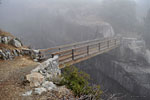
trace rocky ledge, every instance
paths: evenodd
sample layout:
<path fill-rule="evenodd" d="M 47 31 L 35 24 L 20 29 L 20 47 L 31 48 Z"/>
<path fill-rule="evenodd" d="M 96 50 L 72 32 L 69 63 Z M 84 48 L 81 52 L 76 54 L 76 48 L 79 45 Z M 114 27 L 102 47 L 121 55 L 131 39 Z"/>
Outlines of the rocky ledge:
<path fill-rule="evenodd" d="M 29 90 L 21 95 L 24 97 L 27 97 L 35 95 L 40 95 L 38 96 L 45 94 L 45 95 L 47 94 L 50 96 L 45 97 L 45 99 L 50 98 L 52 100 L 62 100 L 60 99 L 65 100 L 63 99 L 68 100 L 73 99 L 74 97 L 73 93 L 68 89 L 64 86 L 57 86 L 57 84 L 61 79 L 60 74 L 61 76 L 61 70 L 59 68 L 58 56 L 54 56 L 54 57 L 47 60 L 41 63 L 39 63 L 39 64 L 36 68 L 32 70 L 30 74 L 26 75 L 26 81 L 28 81 L 30 85 L 30 90 Z"/>
<path fill-rule="evenodd" d="M 38 50 L 30 49 L 24 46 L 22 42 L 17 38 L 13 36 L 9 33 L 5 32 L 1 30 L 0 31 L 0 59 L 5 60 L 11 60 L 18 56 L 24 56 L 26 55 L 31 57 L 34 61 L 38 61 L 42 59 L 43 59 L 40 51 Z"/>

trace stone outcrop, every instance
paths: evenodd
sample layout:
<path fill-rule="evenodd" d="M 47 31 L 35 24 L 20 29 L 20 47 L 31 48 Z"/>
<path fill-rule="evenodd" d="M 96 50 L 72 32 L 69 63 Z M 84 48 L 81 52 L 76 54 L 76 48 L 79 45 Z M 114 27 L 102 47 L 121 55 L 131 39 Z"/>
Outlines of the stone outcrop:
<path fill-rule="evenodd" d="M 0 43 L 8 44 L 11 39 L 12 39 L 14 38 L 7 36 L 9 37 L 1 36 L 0 37 Z"/>
<path fill-rule="evenodd" d="M 35 61 L 39 61 L 44 59 L 44 55 L 42 56 L 41 52 L 38 50 L 31 49 L 25 48 L 21 48 L 17 49 L 19 48 L 13 49 L 2 48 L 1 50 L 0 48 L 0 59 L 5 60 L 11 60 L 18 56 L 22 56 L 26 55 L 31 57 L 31 59 L 33 59 Z"/>
<path fill-rule="evenodd" d="M 5 60 L 11 60 L 15 58 L 16 56 L 20 56 L 21 55 L 21 51 L 19 49 L 9 50 L 11 49 L 2 48 L 0 51 L 0 59 Z"/>
<path fill-rule="evenodd" d="M 38 87 L 40 88 L 35 88 L 34 91 L 35 94 L 41 95 L 42 93 L 48 91 L 43 87 Z"/>
<path fill-rule="evenodd" d="M 36 68 L 31 71 L 31 74 L 27 75 L 26 74 L 26 79 L 30 82 L 30 86 L 33 87 L 37 87 L 35 88 L 33 93 L 41 95 L 39 94 L 42 94 L 44 92 L 50 91 L 57 88 L 55 84 L 52 82 L 56 82 L 54 81 L 57 80 L 60 78 L 61 72 L 59 68 L 58 56 L 54 56 L 54 57 L 47 60 L 42 63 L 39 64 Z"/>
<path fill-rule="evenodd" d="M 25 48 L 24 49 L 22 42 L 17 38 L 12 37 L 14 36 L 0 36 L 0 45 L 1 43 L 0 52 L 0 59 L 5 60 L 11 60 L 18 56 L 28 55 L 29 56 L 35 61 L 38 61 L 44 59 L 41 57 L 43 57 L 40 51 L 38 50 L 31 49 Z"/>
<path fill-rule="evenodd" d="M 23 46 L 23 45 L 20 40 L 16 38 L 17 39 L 13 39 L 9 41 L 9 45 L 10 44 L 13 46 L 18 48 Z"/>
<path fill-rule="evenodd" d="M 61 75 L 61 72 L 59 68 L 58 56 L 54 56 L 54 57 L 47 60 L 42 63 L 38 64 L 40 65 L 38 66 L 30 72 L 34 73 L 32 72 L 38 72 L 42 74 L 44 77 L 45 75 L 46 80 L 51 80 L 52 82 L 53 78 L 57 78 L 56 77 Z"/>
<path fill-rule="evenodd" d="M 35 72 L 33 73 L 32 73 L 26 76 L 26 78 L 29 82 L 30 80 L 30 86 L 32 87 L 36 87 L 40 85 L 44 80 L 44 76 L 39 73 Z"/>
<path fill-rule="evenodd" d="M 0 43 L 7 44 L 9 44 L 13 46 L 18 48 L 24 45 L 22 43 L 18 38 L 14 38 L 9 36 L 0 36 Z"/>

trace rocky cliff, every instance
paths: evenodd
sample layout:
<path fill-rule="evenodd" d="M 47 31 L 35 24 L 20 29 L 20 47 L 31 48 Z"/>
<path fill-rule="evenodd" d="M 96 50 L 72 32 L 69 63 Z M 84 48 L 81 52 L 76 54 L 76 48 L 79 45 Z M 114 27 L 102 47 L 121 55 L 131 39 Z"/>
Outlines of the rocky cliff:
<path fill-rule="evenodd" d="M 17 38 L 10 34 L 10 33 L 2 31 L 1 29 L 0 32 L 0 59 L 3 60 L 11 60 L 19 56 L 29 56 L 36 61 L 40 60 L 41 59 L 40 55 L 40 51 L 38 50 L 31 49 L 23 45 L 23 44 L 20 39 Z"/>
<path fill-rule="evenodd" d="M 87 60 L 77 64 L 78 67 L 90 74 L 93 81 L 102 85 L 103 89 L 108 89 L 113 93 L 123 93 L 124 95 L 121 100 L 147 100 L 148 97 L 149 99 L 150 89 L 150 84 L 149 86 L 150 81 L 149 76 L 150 76 L 150 72 L 149 57 L 147 53 L 148 50 L 146 48 L 143 40 L 141 40 L 133 38 L 125 38 L 121 40 L 123 41 L 122 42 L 121 46 L 114 50 L 108 53 L 103 54 Z"/>

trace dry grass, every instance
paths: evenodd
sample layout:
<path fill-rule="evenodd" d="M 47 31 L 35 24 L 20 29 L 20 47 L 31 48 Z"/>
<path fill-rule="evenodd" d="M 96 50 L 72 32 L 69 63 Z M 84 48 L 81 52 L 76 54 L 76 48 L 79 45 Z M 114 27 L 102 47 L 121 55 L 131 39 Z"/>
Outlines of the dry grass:
<path fill-rule="evenodd" d="M 37 63 L 29 59 L 31 58 L 25 57 L 18 57 L 18 58 L 11 61 L 0 61 L 0 100 L 61 100 L 59 99 L 64 97 L 62 96 L 74 97 L 73 93 L 69 90 L 64 87 L 59 87 L 57 91 L 48 92 L 44 93 L 41 95 L 33 95 L 25 97 L 22 96 L 23 93 L 32 89 L 29 85 L 24 86 L 22 83 L 22 77 L 23 77 L 28 74 L 29 74 L 32 69 L 36 67 Z"/>
<path fill-rule="evenodd" d="M 10 61 L 4 61 L 0 60 L 0 100 L 22 100 L 20 96 L 21 96 L 22 93 L 26 91 L 26 89 L 22 86 L 21 85 L 22 79 L 27 73 L 31 73 L 30 72 L 37 64 L 37 63 L 32 61 L 29 57 L 19 57 L 15 59 Z"/>
<path fill-rule="evenodd" d="M 0 61 L 0 79 L 8 78 L 6 77 L 8 76 L 9 78 L 9 73 L 10 75 L 12 71 L 13 72 L 21 68 L 26 67 L 32 66 L 37 64 L 37 63 L 32 61 L 29 57 L 16 57 L 16 59 L 12 60 L 5 61 L 1 60 Z"/>
<path fill-rule="evenodd" d="M 28 47 L 24 46 L 23 46 L 19 48 L 17 48 L 11 45 L 7 44 L 0 43 L 0 50 L 4 48 L 7 49 L 12 50 L 16 49 L 21 50 L 24 48 L 24 49 L 28 49 Z"/>
<path fill-rule="evenodd" d="M 4 31 L 0 29 L 0 36 L 9 36 L 13 38 L 15 37 L 9 33 Z"/>
<path fill-rule="evenodd" d="M 15 49 L 19 49 L 11 45 L 0 43 L 0 49 L 4 48 L 7 49 L 11 50 Z"/>
<path fill-rule="evenodd" d="M 17 48 L 11 45 L 7 44 L 0 43 L 0 49 L 4 48 L 12 50 L 15 49 L 20 49 L 21 51 L 21 48 Z M 13 38 L 11 39 L 15 38 L 13 35 L 0 29 L 0 36 L 9 36 Z M 21 47 L 23 48 L 27 48 L 29 47 L 23 46 Z"/>

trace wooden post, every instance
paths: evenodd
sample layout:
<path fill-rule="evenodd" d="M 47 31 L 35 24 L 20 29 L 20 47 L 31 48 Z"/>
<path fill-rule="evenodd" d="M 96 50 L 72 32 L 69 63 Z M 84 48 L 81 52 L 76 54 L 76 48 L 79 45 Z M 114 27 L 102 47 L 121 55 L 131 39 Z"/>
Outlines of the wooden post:
<path fill-rule="evenodd" d="M 109 39 L 107 42 L 107 46 L 109 49 Z"/>
<path fill-rule="evenodd" d="M 76 47 L 76 45 L 74 45 L 74 50 Z"/>
<path fill-rule="evenodd" d="M 102 43 L 97 44 L 99 45 L 99 51 L 100 53 L 101 44 Z"/>
<path fill-rule="evenodd" d="M 116 38 L 115 41 L 115 47 L 117 43 L 116 44 L 117 40 Z"/>
<path fill-rule="evenodd" d="M 51 54 L 52 59 L 54 56 L 54 54 Z"/>
<path fill-rule="evenodd" d="M 61 48 L 59 48 L 59 56 L 61 56 L 60 52 Z"/>
<path fill-rule="evenodd" d="M 89 44 L 87 47 L 87 55 L 89 55 Z"/>
<path fill-rule="evenodd" d="M 58 49 L 60 53 L 61 48 L 58 48 Z"/>
<path fill-rule="evenodd" d="M 74 60 L 74 49 L 72 49 L 72 60 Z"/>

